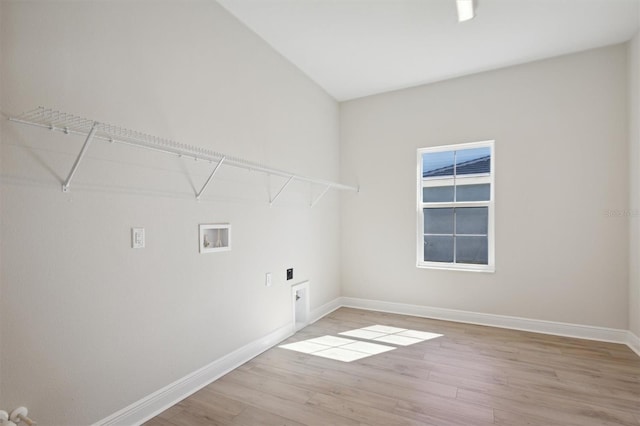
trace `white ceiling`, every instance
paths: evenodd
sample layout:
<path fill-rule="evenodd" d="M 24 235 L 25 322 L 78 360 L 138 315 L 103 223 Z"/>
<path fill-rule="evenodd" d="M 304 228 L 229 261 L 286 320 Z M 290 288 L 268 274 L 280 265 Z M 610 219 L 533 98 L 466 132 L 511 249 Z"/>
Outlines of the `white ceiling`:
<path fill-rule="evenodd" d="M 476 18 L 464 23 L 457 23 L 455 0 L 218 0 L 218 2 L 339 101 L 437 81 L 459 76 L 626 41 L 639 29 L 640 0 L 476 0 Z"/>

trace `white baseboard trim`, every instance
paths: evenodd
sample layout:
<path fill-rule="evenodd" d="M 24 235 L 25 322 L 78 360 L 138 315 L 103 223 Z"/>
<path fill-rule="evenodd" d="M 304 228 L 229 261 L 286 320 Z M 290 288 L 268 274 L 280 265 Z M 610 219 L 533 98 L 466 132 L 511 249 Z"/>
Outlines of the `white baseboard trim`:
<path fill-rule="evenodd" d="M 575 324 L 564 323 L 540 320 L 464 311 L 391 302 L 346 297 L 342 297 L 341 305 L 347 307 L 437 319 L 525 331 L 599 341 L 627 344 L 633 349 L 630 343 L 629 331 L 625 330 Z"/>
<path fill-rule="evenodd" d="M 634 351 L 639 357 L 640 355 L 640 337 L 639 337 L 632 332 L 628 331 L 626 344 L 628 345 L 630 349 Z"/>
<path fill-rule="evenodd" d="M 293 324 L 289 323 L 266 336 L 250 343 L 190 374 L 139 400 L 111 415 L 93 424 L 93 426 L 123 426 L 138 425 L 143 423 L 219 378 L 263 352 L 289 337 L 293 334 Z M 341 298 L 337 298 L 311 311 L 309 324 L 313 323 L 342 306 Z"/>
<path fill-rule="evenodd" d="M 526 331 L 554 335 L 625 344 L 640 357 L 640 338 L 630 331 L 624 330 L 497 315 L 382 301 L 345 297 L 339 297 L 313 310 L 310 314 L 310 323 L 313 323 L 332 312 L 342 307 L 346 307 L 435 319 Z M 288 323 L 273 332 L 238 349 L 194 372 L 137 401 L 102 420 L 97 422 L 92 426 L 122 426 L 139 425 L 148 420 L 263 352 L 274 346 L 292 335 L 293 323 Z"/>
<path fill-rule="evenodd" d="M 148 420 L 219 378 L 292 335 L 293 324 L 289 323 L 266 335 L 234 351 L 190 374 L 141 399 L 92 425 L 94 426 L 139 425 Z"/>
<path fill-rule="evenodd" d="M 319 307 L 314 309 L 310 314 L 310 320 L 309 325 L 317 321 L 332 312 L 338 309 L 343 306 L 342 303 L 342 299 L 343 298 L 339 297 Z"/>

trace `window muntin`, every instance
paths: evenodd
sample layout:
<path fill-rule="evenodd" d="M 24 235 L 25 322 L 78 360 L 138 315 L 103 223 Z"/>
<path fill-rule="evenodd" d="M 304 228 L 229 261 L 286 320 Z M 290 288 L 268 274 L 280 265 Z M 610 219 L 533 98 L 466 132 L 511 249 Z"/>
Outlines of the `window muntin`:
<path fill-rule="evenodd" d="M 421 267 L 489 271 L 494 271 L 493 205 L 494 201 L 494 141 L 418 149 L 418 258 L 417 265 Z"/>

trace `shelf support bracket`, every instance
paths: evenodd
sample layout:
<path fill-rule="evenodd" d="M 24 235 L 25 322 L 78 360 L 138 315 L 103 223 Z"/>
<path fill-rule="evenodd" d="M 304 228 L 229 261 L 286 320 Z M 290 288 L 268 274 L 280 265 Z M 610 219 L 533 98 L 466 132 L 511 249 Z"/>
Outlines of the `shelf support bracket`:
<path fill-rule="evenodd" d="M 196 195 L 196 199 L 199 200 L 202 194 L 210 183 L 224 161 L 225 161 L 226 157 L 224 155 L 219 161 L 210 175 L 199 192 Z"/>
<path fill-rule="evenodd" d="M 323 191 L 313 200 L 310 206 L 312 208 L 316 205 L 325 194 L 331 189 L 331 185 L 327 185 Z"/>
<path fill-rule="evenodd" d="M 93 122 L 91 129 L 88 134 L 79 154 L 78 155 L 73 165 L 67 178 L 63 184 L 62 189 L 63 192 L 68 192 L 70 183 L 74 175 L 90 144 L 92 140 L 97 129 L 98 122 Z"/>
<path fill-rule="evenodd" d="M 293 175 L 289 177 L 289 178 L 276 195 L 270 201 L 270 206 L 272 206 L 276 200 L 293 180 L 295 176 Z"/>

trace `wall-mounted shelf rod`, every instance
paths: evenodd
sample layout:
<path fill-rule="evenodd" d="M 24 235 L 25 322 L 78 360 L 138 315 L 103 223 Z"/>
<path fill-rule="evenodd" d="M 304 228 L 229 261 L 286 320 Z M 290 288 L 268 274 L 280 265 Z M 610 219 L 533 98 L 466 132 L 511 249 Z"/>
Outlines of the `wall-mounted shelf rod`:
<path fill-rule="evenodd" d="M 129 145 L 151 150 L 200 160 L 204 160 L 217 163 L 216 167 L 203 187 L 196 195 L 197 199 L 202 194 L 221 165 L 236 167 L 282 177 L 288 179 L 285 185 L 271 202 L 271 204 L 292 180 L 325 186 L 331 189 L 358 191 L 358 187 L 320 179 L 311 178 L 294 174 L 237 157 L 231 156 L 207 149 L 179 143 L 172 140 L 161 138 L 136 131 L 104 123 L 43 107 L 39 107 L 16 117 L 9 117 L 9 121 L 48 129 L 53 131 L 84 136 L 85 142 L 63 186 L 63 191 L 68 191 L 70 182 L 89 146 L 93 139 Z"/>
<path fill-rule="evenodd" d="M 310 206 L 313 207 L 317 204 L 320 200 L 331 188 L 331 187 L 327 185 L 323 191 L 313 200 Z"/>
<path fill-rule="evenodd" d="M 216 165 L 209 177 L 206 181 L 202 188 L 196 195 L 196 199 L 199 200 L 202 194 L 205 190 L 224 161 L 225 161 L 226 157 L 223 156 Z"/>
<path fill-rule="evenodd" d="M 281 188 L 278 192 L 270 201 L 270 206 L 274 205 L 273 204 L 276 200 L 284 191 L 294 178 L 294 176 L 290 176 L 288 180 L 286 182 Z"/>
<path fill-rule="evenodd" d="M 96 130 L 97 123 L 94 122 L 86 138 L 81 150 L 76 159 L 69 173 L 67 178 L 63 184 L 62 188 L 63 192 L 68 192 L 70 183 L 78 167 L 80 162 L 84 156 L 95 134 Z"/>

